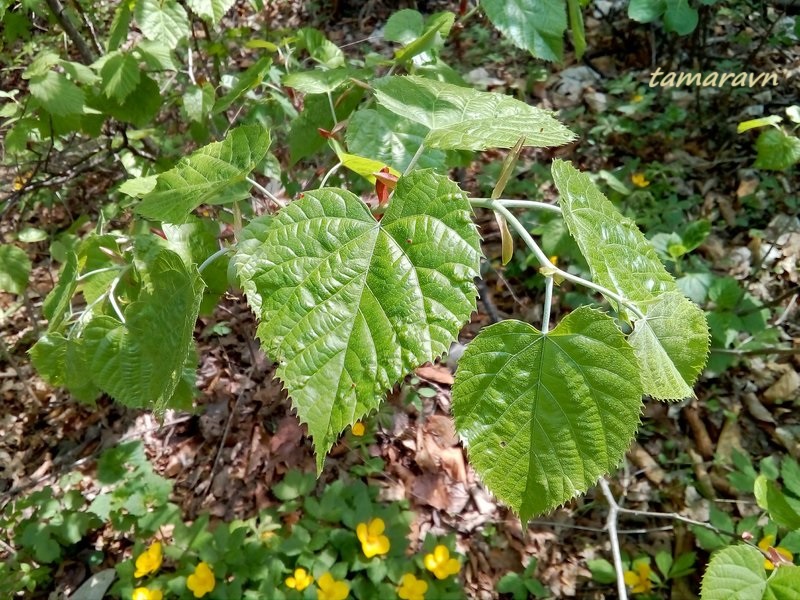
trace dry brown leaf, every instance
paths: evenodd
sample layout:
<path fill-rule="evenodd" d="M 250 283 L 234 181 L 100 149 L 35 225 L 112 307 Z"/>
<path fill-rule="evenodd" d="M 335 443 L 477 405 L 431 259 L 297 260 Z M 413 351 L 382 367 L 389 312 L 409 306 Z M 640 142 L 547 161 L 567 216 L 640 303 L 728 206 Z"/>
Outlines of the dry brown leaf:
<path fill-rule="evenodd" d="M 413 486 L 413 494 L 422 502 L 439 510 L 446 510 L 450 504 L 451 500 L 443 476 L 430 473 L 426 473 L 417 477 Z"/>
<path fill-rule="evenodd" d="M 644 448 L 635 443 L 628 452 L 628 456 L 636 466 L 643 470 L 645 476 L 651 481 L 656 484 L 661 484 L 665 478 L 665 473 L 657 463 Z"/>
<path fill-rule="evenodd" d="M 425 365 L 416 369 L 416 375 L 428 381 L 450 386 L 454 383 L 454 378 L 451 372 L 445 367 L 441 365 Z"/>
<path fill-rule="evenodd" d="M 732 456 L 734 449 L 745 453 L 741 441 L 741 430 L 738 424 L 738 416 L 733 418 L 729 418 L 722 427 L 716 447 L 716 457 L 724 464 L 730 464 L 732 461 Z"/>
<path fill-rule="evenodd" d="M 783 402 L 796 399 L 797 392 L 800 387 L 800 375 L 792 369 L 787 371 L 772 385 L 763 393 L 764 399 L 770 402 Z"/>

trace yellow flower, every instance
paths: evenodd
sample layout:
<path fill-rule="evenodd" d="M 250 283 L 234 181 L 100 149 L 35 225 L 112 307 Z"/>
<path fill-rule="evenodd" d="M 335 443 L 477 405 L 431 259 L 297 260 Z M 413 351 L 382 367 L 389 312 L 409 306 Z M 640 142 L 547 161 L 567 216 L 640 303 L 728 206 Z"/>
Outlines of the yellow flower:
<path fill-rule="evenodd" d="M 294 575 L 289 577 L 285 581 L 287 587 L 301 591 L 305 589 L 313 582 L 314 578 L 303 568 L 298 568 L 294 570 Z"/>
<path fill-rule="evenodd" d="M 352 425 L 351 431 L 354 436 L 359 437 L 363 436 L 365 432 L 365 427 L 363 423 L 359 421 Z"/>
<path fill-rule="evenodd" d="M 775 547 L 772 545 L 775 543 L 776 539 L 774 535 L 766 535 L 758 544 L 758 546 L 762 551 L 767 552 L 772 547 L 781 556 L 792 562 L 793 560 L 793 555 L 788 549 L 779 546 Z M 774 570 L 775 564 L 770 560 L 765 558 L 764 563 L 764 568 L 767 570 Z"/>
<path fill-rule="evenodd" d="M 636 103 L 640 102 L 644 99 L 643 95 L 637 93 L 632 97 L 632 101 Z"/>
<path fill-rule="evenodd" d="M 652 591 L 652 583 L 649 576 L 652 572 L 650 565 L 642 561 L 633 563 L 634 571 L 625 571 L 624 576 L 624 583 L 631 588 L 632 593 L 636 594 L 643 593 L 648 593 Z"/>
<path fill-rule="evenodd" d="M 412 574 L 409 573 L 404 575 L 401 580 L 401 584 L 398 588 L 398 595 L 401 600 L 423 600 L 428 589 L 428 585 L 426 581 L 417 578 Z"/>
<path fill-rule="evenodd" d="M 344 581 L 338 581 L 334 579 L 330 572 L 326 572 L 318 580 L 317 600 L 345 600 L 349 594 L 349 585 Z"/>
<path fill-rule="evenodd" d="M 460 571 L 461 566 L 458 560 L 450 557 L 449 551 L 447 547 L 443 545 L 437 545 L 432 553 L 425 555 L 424 560 L 424 564 L 426 568 L 433 573 L 436 578 L 441 580 L 456 574 Z"/>
<path fill-rule="evenodd" d="M 132 600 L 163 600 L 163 595 L 162 591 L 155 589 L 151 590 L 145 587 L 138 587 L 133 590 L 132 596 Z"/>
<path fill-rule="evenodd" d="M 357 536 L 362 545 L 362 550 L 367 558 L 371 558 L 377 555 L 382 555 L 388 553 L 390 548 L 390 542 L 387 536 L 383 535 L 385 527 L 384 521 L 380 518 L 376 518 L 367 523 L 361 523 L 357 525 Z"/>
<path fill-rule="evenodd" d="M 163 560 L 161 543 L 157 541 L 152 544 L 136 559 L 135 564 L 136 569 L 134 575 L 137 578 L 153 573 L 159 569 Z"/>
<path fill-rule="evenodd" d="M 643 173 L 637 172 L 632 175 L 631 178 L 632 183 L 636 186 L 642 188 L 646 187 L 650 185 L 650 181 L 648 181 Z"/>
<path fill-rule="evenodd" d="M 213 571 L 206 562 L 200 562 L 195 569 L 194 573 L 187 578 L 186 584 L 188 589 L 193 592 L 195 598 L 199 598 L 212 591 L 215 587 L 215 579 Z"/>

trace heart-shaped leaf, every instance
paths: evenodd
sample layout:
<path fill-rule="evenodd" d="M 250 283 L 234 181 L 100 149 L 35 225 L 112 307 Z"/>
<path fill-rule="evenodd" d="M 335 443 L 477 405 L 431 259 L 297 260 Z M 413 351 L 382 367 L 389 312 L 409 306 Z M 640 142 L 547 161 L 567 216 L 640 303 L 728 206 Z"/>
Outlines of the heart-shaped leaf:
<path fill-rule="evenodd" d="M 524 146 L 546 147 L 563 145 L 575 139 L 574 134 L 557 120 L 550 112 L 534 107 L 502 94 L 485 92 L 415 76 L 383 77 L 373 82 L 378 103 L 390 111 L 421 124 L 430 129 L 425 139 L 425 147 L 446 149 L 481 150 L 494 147 L 511 148 L 524 136 Z"/>
<path fill-rule="evenodd" d="M 215 204 L 230 202 L 249 196 L 250 185 L 244 179 L 264 159 L 270 144 L 270 133 L 259 126 L 243 126 L 231 131 L 223 141 L 211 143 L 183 159 L 173 168 L 159 175 L 154 189 L 145 195 L 142 201 L 136 208 L 136 212 L 147 218 L 172 223 L 180 223 L 185 221 L 192 210 L 204 203 Z"/>
<path fill-rule="evenodd" d="M 460 360 L 453 389 L 453 412 L 457 431 L 467 446 L 471 462 L 492 492 L 519 513 L 523 521 L 554 508 L 587 489 L 619 464 L 636 431 L 642 406 L 638 367 L 633 351 L 610 317 L 593 309 L 583 307 L 571 313 L 551 332 L 544 334 L 524 322 L 508 320 L 486 328 L 470 343 Z"/>
<path fill-rule="evenodd" d="M 259 319 L 258 334 L 268 355 L 279 363 L 277 373 L 286 386 L 301 420 L 307 423 L 316 448 L 318 469 L 340 432 L 378 406 L 387 390 L 415 368 L 444 354 L 475 307 L 476 291 L 473 280 L 479 273 L 479 240 L 466 196 L 451 180 L 423 169 L 400 179 L 386 213 L 379 223 L 360 199 L 348 191 L 328 188 L 309 192 L 271 218 L 253 221 L 245 231 L 235 259 L 243 289 Z"/>
<path fill-rule="evenodd" d="M 658 259 L 655 249 L 644 236 L 633 221 L 620 214 L 595 185 L 588 175 L 577 170 L 568 162 L 556 159 L 552 166 L 553 177 L 560 194 L 560 202 L 565 223 L 587 261 L 594 281 L 632 302 L 646 318 L 637 320 L 630 342 L 634 346 L 641 365 L 641 378 L 645 393 L 659 399 L 679 399 L 693 395 L 691 387 L 705 364 L 708 350 L 708 330 L 703 312 L 680 294 L 677 284 Z M 610 300 L 625 316 L 629 310 L 618 306 L 615 300 Z"/>

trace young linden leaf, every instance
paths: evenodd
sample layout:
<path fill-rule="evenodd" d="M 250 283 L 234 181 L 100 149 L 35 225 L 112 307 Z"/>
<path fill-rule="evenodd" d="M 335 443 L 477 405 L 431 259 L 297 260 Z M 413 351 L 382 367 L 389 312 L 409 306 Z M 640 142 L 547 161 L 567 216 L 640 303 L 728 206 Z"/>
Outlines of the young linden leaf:
<path fill-rule="evenodd" d="M 368 156 L 386 163 L 403 172 L 422 143 L 427 132 L 425 127 L 417 123 L 400 118 L 396 115 L 383 109 L 361 109 L 351 116 L 345 135 L 346 145 L 350 151 L 361 156 Z M 426 149 L 418 160 L 419 168 L 442 168 L 445 163 L 445 155 L 443 151 L 435 149 Z"/>
<path fill-rule="evenodd" d="M 22 294 L 27 286 L 31 267 L 31 263 L 25 251 L 15 246 L 6 244 L 0 244 L 0 292 L 9 292 L 15 294 Z"/>
<path fill-rule="evenodd" d="M 704 367 L 709 348 L 709 334 L 704 313 L 700 308 L 678 292 L 669 292 L 661 295 L 656 302 L 648 306 L 644 319 L 635 321 L 634 328 L 628 339 L 642 367 L 642 383 L 647 394 L 656 399 L 672 399 L 694 397 L 694 392 L 688 382 L 694 382 Z"/>
<path fill-rule="evenodd" d="M 57 283 L 45 299 L 43 303 L 43 314 L 49 320 L 48 331 L 53 331 L 57 329 L 63 321 L 70 309 L 70 301 L 77 287 L 78 265 L 78 260 L 77 255 L 73 252 L 69 252 L 66 257 L 66 260 L 62 269 Z"/>
<path fill-rule="evenodd" d="M 223 141 L 211 143 L 183 159 L 173 168 L 159 175 L 155 188 L 145 196 L 135 211 L 147 218 L 172 223 L 186 222 L 190 212 L 202 204 L 218 204 L 232 202 L 249 196 L 250 185 L 244 179 L 264 158 L 271 143 L 269 131 L 257 126 L 242 126 L 231 131 Z"/>
<path fill-rule="evenodd" d="M 224 15 L 234 4 L 234 0 L 188 0 L 187 4 L 192 10 L 201 17 L 210 20 L 215 26 Z"/>
<path fill-rule="evenodd" d="M 91 336 L 93 330 L 99 330 L 100 340 L 92 354 L 91 365 L 92 379 L 100 388 L 120 402 L 129 406 L 163 408 L 172 396 L 182 377 L 203 291 L 203 283 L 195 268 L 189 271 L 178 254 L 166 249 L 149 249 L 146 261 L 137 259 L 137 271 L 145 283 L 137 300 L 124 309 L 125 324 L 107 317 L 93 318 L 84 330 L 84 335 Z"/>
<path fill-rule="evenodd" d="M 470 343 L 460 360 L 453 388 L 452 403 L 456 429 L 467 447 L 471 463 L 492 492 L 516 511 L 525 523 L 533 516 L 547 512 L 586 490 L 619 464 L 637 429 L 642 405 L 638 366 L 633 351 L 610 317 L 586 306 L 569 314 L 552 332 L 544 334 L 526 323 L 508 320 L 486 328 Z"/>
<path fill-rule="evenodd" d="M 559 146 L 572 141 L 576 136 L 547 111 L 534 107 L 502 94 L 485 92 L 415 76 L 391 76 L 373 81 L 378 103 L 388 110 L 425 126 L 430 130 L 425 139 L 425 146 L 432 148 L 471 150 L 484 150 L 488 148 L 513 148 L 521 137 L 525 138 L 524 145 L 536 147 Z"/>
<path fill-rule="evenodd" d="M 693 395 L 691 387 L 705 364 L 708 348 L 708 330 L 703 312 L 680 294 L 677 284 L 658 259 L 655 249 L 639 230 L 634 222 L 620 214 L 593 183 L 588 175 L 577 170 L 568 162 L 556 159 L 552 166 L 554 181 L 559 191 L 564 221 L 587 261 L 595 282 L 632 301 L 646 317 L 638 320 L 630 339 L 642 367 L 640 372 L 644 393 L 658 399 L 679 399 Z M 621 314 L 627 315 L 627 309 L 620 307 Z M 615 307 L 616 301 L 609 299 Z"/>
<path fill-rule="evenodd" d="M 279 364 L 277 375 L 283 380 L 302 421 L 307 423 L 317 451 L 317 467 L 321 470 L 325 454 L 345 428 L 377 407 L 386 391 L 416 367 L 445 353 L 477 304 L 473 278 L 479 275 L 479 239 L 465 194 L 453 182 L 428 170 L 420 170 L 400 179 L 385 215 L 377 222 L 365 204 L 350 192 L 328 188 L 309 192 L 280 211 L 276 216 L 253 221 L 246 230 L 234 261 L 249 303 L 259 319 L 258 335 L 267 354 Z"/>
<path fill-rule="evenodd" d="M 172 49 L 176 47 L 180 41 L 190 33 L 190 26 L 188 16 L 184 8 L 175 0 L 137 0 L 135 11 L 135 17 L 144 35 L 148 39 L 162 42 Z"/>
<path fill-rule="evenodd" d="M 734 546 L 730 546 L 713 554 L 702 580 L 701 589 L 701 600 L 761 600 L 768 584 L 764 567 L 764 556 L 754 547 L 742 544 Z"/>
<path fill-rule="evenodd" d="M 563 53 L 563 36 L 567 26 L 566 4 L 561 0 L 483 0 L 480 5 L 493 25 L 516 46 L 530 52 L 536 57 L 551 61 L 561 61 Z"/>
<path fill-rule="evenodd" d="M 774 570 L 767 582 L 767 588 L 762 600 L 797 600 L 800 587 L 800 567 L 787 565 L 783 565 L 779 568 Z"/>

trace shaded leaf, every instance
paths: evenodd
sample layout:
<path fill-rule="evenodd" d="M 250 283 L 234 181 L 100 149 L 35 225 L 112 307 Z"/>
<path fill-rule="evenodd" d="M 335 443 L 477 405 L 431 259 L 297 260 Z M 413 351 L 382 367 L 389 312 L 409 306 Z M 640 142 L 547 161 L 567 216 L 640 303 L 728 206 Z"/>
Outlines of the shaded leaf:
<path fill-rule="evenodd" d="M 0 244 L 0 292 L 9 292 L 13 294 L 22 294 L 27 286 L 31 267 L 31 263 L 25 251 L 15 246 L 6 244 Z"/>
<path fill-rule="evenodd" d="M 209 20 L 216 25 L 224 15 L 234 4 L 236 0 L 187 0 L 187 3 L 191 10 L 201 17 Z"/>
<path fill-rule="evenodd" d="M 469 345 L 460 360 L 453 389 L 453 412 L 457 431 L 466 445 L 471 462 L 491 491 L 516 511 L 524 522 L 533 516 L 547 512 L 586 490 L 619 464 L 637 429 L 642 404 L 637 362 L 632 350 L 610 317 L 586 307 L 582 307 L 565 317 L 554 330 L 545 335 L 526 323 L 509 320 L 484 328 Z"/>
<path fill-rule="evenodd" d="M 151 219 L 174 223 L 184 222 L 191 211 L 202 204 L 218 204 L 232 202 L 249 196 L 250 185 L 245 181 L 248 174 L 263 160 L 270 145 L 270 132 L 256 125 L 241 127 L 231 130 L 223 141 L 211 143 L 183 159 L 173 168 L 159 175 L 155 189 L 147 194 L 136 208 L 136 212 Z"/>
<path fill-rule="evenodd" d="M 536 57 L 552 61 L 560 61 L 563 55 L 563 36 L 567 26 L 566 3 L 562 0 L 482 0 L 481 6 L 491 22 L 517 47 L 529 51 Z"/>
<path fill-rule="evenodd" d="M 701 600 L 760 600 L 767 586 L 763 555 L 754 547 L 740 544 L 735 546 L 730 546 L 713 554 L 703 578 L 701 590 Z"/>
<path fill-rule="evenodd" d="M 145 37 L 151 40 L 162 42 L 173 50 L 190 32 L 190 25 L 185 9 L 175 0 L 137 0 L 135 11 L 135 17 Z"/>
<path fill-rule="evenodd" d="M 525 138 L 524 146 L 558 146 L 572 141 L 576 137 L 549 112 L 529 105 L 502 94 L 481 91 L 414 76 L 380 78 L 373 82 L 378 103 L 392 112 L 421 124 L 430 129 L 425 139 L 426 147 L 447 149 L 482 150 L 493 147 L 512 148 L 521 137 Z"/>

